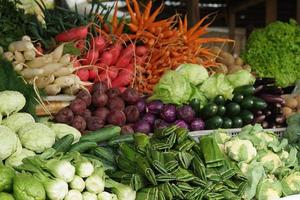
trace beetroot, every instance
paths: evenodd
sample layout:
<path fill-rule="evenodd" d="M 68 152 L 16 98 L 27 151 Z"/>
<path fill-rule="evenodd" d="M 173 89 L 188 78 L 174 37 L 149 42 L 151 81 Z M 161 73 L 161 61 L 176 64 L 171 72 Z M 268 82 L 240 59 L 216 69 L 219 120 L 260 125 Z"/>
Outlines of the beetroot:
<path fill-rule="evenodd" d="M 120 95 L 121 94 L 121 90 L 120 92 L 119 88 L 111 88 L 107 90 L 106 93 L 109 98 L 109 99 Z"/>
<path fill-rule="evenodd" d="M 92 116 L 92 114 L 90 110 L 87 109 L 82 113 L 79 115 L 81 116 L 86 120 Z"/>
<path fill-rule="evenodd" d="M 125 106 L 125 104 L 123 100 L 119 97 L 114 97 L 110 99 L 108 103 L 108 106 L 110 110 L 117 110 L 121 111 L 124 110 Z"/>
<path fill-rule="evenodd" d="M 76 96 L 77 99 L 81 99 L 85 101 L 87 107 L 91 105 L 91 95 L 89 94 L 90 93 L 84 90 L 82 90 L 78 92 Z"/>
<path fill-rule="evenodd" d="M 99 107 L 103 107 L 107 104 L 108 98 L 108 96 L 104 93 L 100 93 L 102 92 L 98 91 L 94 93 L 93 92 L 92 98 L 92 102 L 94 106 Z"/>
<path fill-rule="evenodd" d="M 97 108 L 93 113 L 93 116 L 96 116 L 103 120 L 105 122 L 107 117 L 110 112 L 108 108 L 104 107 L 99 107 L 101 108 Z"/>
<path fill-rule="evenodd" d="M 100 129 L 104 126 L 104 123 L 102 119 L 96 116 L 92 116 L 94 117 L 90 117 L 87 121 L 87 126 L 88 130 L 93 131 Z"/>
<path fill-rule="evenodd" d="M 134 90 L 136 89 L 130 88 L 128 88 L 122 93 L 122 97 L 126 103 L 130 104 L 134 104 L 138 102 L 140 100 L 140 96 L 138 92 L 139 91 Z"/>
<path fill-rule="evenodd" d="M 131 125 L 125 125 L 123 126 L 122 126 L 121 130 L 121 134 L 125 134 L 123 135 L 127 134 L 131 134 L 135 132 L 134 131 Z"/>
<path fill-rule="evenodd" d="M 124 125 L 126 121 L 126 117 L 123 111 L 116 110 L 112 110 L 114 111 L 111 111 L 107 117 L 107 121 L 110 125 L 111 124 L 118 126 L 122 126 Z"/>
<path fill-rule="evenodd" d="M 124 112 L 126 116 L 127 122 L 131 123 L 136 122 L 139 118 L 140 115 L 139 110 L 137 107 L 138 106 L 131 105 L 129 106 L 127 106 L 124 111 Z"/>
<path fill-rule="evenodd" d="M 92 88 L 93 93 L 96 92 L 105 93 L 107 91 L 108 87 L 106 83 L 104 82 L 98 82 L 93 85 L 93 90 Z"/>
<path fill-rule="evenodd" d="M 59 123 L 64 123 L 69 124 L 73 121 L 74 115 L 74 114 L 70 108 L 68 107 L 66 107 L 62 109 L 55 115 L 55 121 Z"/>
<path fill-rule="evenodd" d="M 78 115 L 82 113 L 86 110 L 87 106 L 85 101 L 81 99 L 76 99 L 72 101 L 70 105 L 70 109 L 74 112 L 73 113 Z"/>
<path fill-rule="evenodd" d="M 73 120 L 71 125 L 75 128 L 81 132 L 82 132 L 86 129 L 86 125 L 87 125 L 85 120 L 82 116 L 78 115 L 76 115 Z"/>

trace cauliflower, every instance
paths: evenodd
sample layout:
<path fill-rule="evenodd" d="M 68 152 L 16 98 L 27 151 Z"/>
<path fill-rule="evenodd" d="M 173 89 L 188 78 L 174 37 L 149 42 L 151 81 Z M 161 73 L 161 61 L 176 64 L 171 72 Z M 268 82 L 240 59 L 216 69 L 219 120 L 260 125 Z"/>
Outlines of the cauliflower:
<path fill-rule="evenodd" d="M 256 193 L 256 199 L 259 200 L 273 200 L 280 199 L 280 198 L 282 194 L 282 187 L 279 181 L 274 178 L 264 178 L 259 182 Z"/>
<path fill-rule="evenodd" d="M 267 172 L 274 173 L 276 170 L 277 169 L 283 165 L 279 156 L 271 151 L 268 150 L 261 153 L 260 152 L 259 159 L 257 159 L 261 162 Z"/>
<path fill-rule="evenodd" d="M 227 153 L 229 157 L 238 162 L 242 162 L 243 161 L 247 163 L 249 163 L 252 159 L 256 157 L 257 153 L 257 152 L 251 141 L 247 140 L 244 140 L 236 138 L 232 140 L 225 143 L 225 150 Z"/>
<path fill-rule="evenodd" d="M 281 181 L 283 193 L 286 196 L 300 193 L 300 172 L 294 172 L 283 178 Z"/>

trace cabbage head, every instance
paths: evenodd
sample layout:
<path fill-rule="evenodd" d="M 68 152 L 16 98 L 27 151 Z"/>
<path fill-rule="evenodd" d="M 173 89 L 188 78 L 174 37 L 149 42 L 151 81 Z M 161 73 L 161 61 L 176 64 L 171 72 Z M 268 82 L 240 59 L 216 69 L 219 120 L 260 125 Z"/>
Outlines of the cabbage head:
<path fill-rule="evenodd" d="M 10 116 L 9 116 L 2 121 L 2 125 L 4 125 L 8 127 L 14 131 L 16 132 L 23 126 L 28 123 L 34 123 L 35 121 L 33 117 L 30 114 L 26 113 L 18 112 L 20 113 L 15 113 Z"/>
<path fill-rule="evenodd" d="M 65 136 L 69 134 L 72 134 L 74 137 L 74 143 L 79 141 L 80 137 L 81 137 L 81 133 L 76 129 L 66 124 L 58 123 L 52 123 L 50 126 L 50 127 L 54 132 L 56 136 L 56 139 L 60 139 Z"/>
<path fill-rule="evenodd" d="M 22 149 L 21 150 L 16 152 L 7 159 L 5 161 L 5 165 L 9 166 L 16 167 L 24 163 L 21 161 L 25 158 L 37 155 L 32 151 L 25 148 L 24 148 Z"/>
<path fill-rule="evenodd" d="M 5 126 L 1 125 L 0 126 L 0 161 L 4 160 L 10 156 L 17 151 L 20 145 L 20 142 L 18 136 L 12 130 Z"/>
<path fill-rule="evenodd" d="M 192 94 L 192 88 L 190 82 L 183 76 L 177 72 L 175 71 L 170 70 L 165 73 L 161 78 L 154 88 L 153 95 L 148 99 L 151 100 L 160 100 L 164 103 L 166 104 L 168 103 L 172 104 L 181 105 L 188 102 Z"/>
<path fill-rule="evenodd" d="M 286 196 L 295 194 L 299 194 L 300 192 L 300 172 L 294 172 L 283 178 L 281 181 L 283 192 L 284 195 Z"/>
<path fill-rule="evenodd" d="M 256 79 L 255 78 L 249 71 L 245 70 L 240 70 L 236 72 L 231 74 L 227 75 L 227 78 L 230 83 L 234 88 L 246 85 L 253 85 Z"/>
<path fill-rule="evenodd" d="M 283 164 L 279 156 L 271 151 L 267 150 L 259 153 L 259 157 L 258 160 L 264 167 L 266 171 L 266 172 L 273 173 L 280 167 L 284 165 Z"/>
<path fill-rule="evenodd" d="M 203 65 L 193 64 L 181 64 L 176 70 L 176 71 L 184 76 L 188 81 L 194 85 L 197 85 L 203 83 L 207 78 L 208 80 L 209 76 L 208 72 L 205 67 L 201 66 Z"/>
<path fill-rule="evenodd" d="M 243 140 L 236 138 L 234 139 L 229 141 L 225 143 L 225 150 L 230 158 L 238 162 L 243 162 L 248 163 L 256 157 L 257 153 L 257 151 L 251 142 L 252 141 L 247 140 Z"/>
<path fill-rule="evenodd" d="M 14 200 L 14 199 L 13 195 L 9 194 L 10 193 L 0 192 L 0 199 L 3 200 Z"/>
<path fill-rule="evenodd" d="M 15 172 L 11 167 L 5 166 L 1 163 L 0 164 L 0 192 L 5 191 L 11 191 L 13 185 L 13 181 L 15 174 Z"/>
<path fill-rule="evenodd" d="M 259 200 L 276 200 L 280 198 L 282 194 L 282 187 L 280 182 L 274 178 L 267 178 L 263 179 L 259 182 L 256 193 L 256 199 Z"/>
<path fill-rule="evenodd" d="M 6 90 L 7 91 L 0 92 L 0 114 L 2 114 L 4 116 L 8 116 L 13 113 L 20 112 L 18 111 L 22 110 L 26 103 L 26 99 L 25 99 L 24 95 L 19 92 Z"/>
<path fill-rule="evenodd" d="M 46 199 L 46 195 L 45 190 L 42 184 L 35 178 L 31 175 L 26 173 L 19 173 L 21 174 L 17 174 L 14 179 L 13 190 L 14 196 L 16 200 L 44 200 Z"/>
<path fill-rule="evenodd" d="M 224 74 L 215 74 L 211 76 L 206 80 L 205 80 L 201 86 L 199 87 L 201 92 L 209 99 L 213 99 L 217 96 L 220 95 L 224 96 L 225 99 L 232 99 L 233 95 L 233 89 L 234 89 Z"/>
<path fill-rule="evenodd" d="M 21 127 L 18 132 L 19 137 L 21 142 L 23 146 L 24 147 L 37 153 L 41 153 L 47 149 L 51 147 L 52 147 L 55 142 L 55 134 L 53 130 L 52 130 L 47 126 L 43 124 L 39 123 L 30 123 L 32 124 L 27 124 Z"/>

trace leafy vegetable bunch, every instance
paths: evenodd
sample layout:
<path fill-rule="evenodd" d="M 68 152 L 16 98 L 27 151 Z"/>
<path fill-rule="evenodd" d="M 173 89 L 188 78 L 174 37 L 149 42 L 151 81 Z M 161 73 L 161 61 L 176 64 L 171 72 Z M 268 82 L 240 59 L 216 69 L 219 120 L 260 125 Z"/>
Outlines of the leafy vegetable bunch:
<path fill-rule="evenodd" d="M 244 127 L 238 136 L 231 138 L 225 133 L 221 131 L 217 131 L 214 136 L 225 154 L 233 160 L 237 162 L 239 167 L 243 173 L 248 179 L 248 183 L 243 198 L 249 200 L 253 199 L 254 197 L 259 200 L 278 199 L 282 196 L 286 196 L 300 193 L 300 186 L 299 165 L 297 156 L 298 152 L 296 148 L 288 144 L 288 140 L 286 139 L 279 140 L 278 136 L 271 132 L 264 131 L 260 124 L 253 125 L 255 126 L 249 125 Z"/>
<path fill-rule="evenodd" d="M 278 21 L 270 24 L 264 28 L 253 31 L 250 36 L 246 45 L 246 51 L 243 56 L 244 59 L 251 67 L 260 77 L 270 77 L 275 78 L 278 85 L 284 87 L 294 84 L 296 80 L 300 77 L 300 72 L 298 69 L 300 62 L 299 56 L 300 50 L 299 35 L 300 37 L 300 28 L 295 20 L 290 20 L 289 23 L 282 22 Z"/>

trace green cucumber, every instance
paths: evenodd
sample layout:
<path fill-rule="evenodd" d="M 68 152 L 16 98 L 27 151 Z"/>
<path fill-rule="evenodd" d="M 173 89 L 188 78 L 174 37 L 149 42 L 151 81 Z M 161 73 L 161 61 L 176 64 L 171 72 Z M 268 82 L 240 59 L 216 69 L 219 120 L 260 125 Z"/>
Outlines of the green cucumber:
<path fill-rule="evenodd" d="M 243 94 L 244 96 L 248 96 L 253 95 L 255 91 L 255 87 L 252 85 L 243 85 L 245 86 L 241 86 L 234 89 L 234 94 Z"/>
<path fill-rule="evenodd" d="M 195 112 L 197 116 L 201 113 L 200 112 L 201 103 L 199 99 L 193 99 L 190 103 L 190 105 L 193 109 Z"/>
<path fill-rule="evenodd" d="M 257 110 L 256 111 L 265 109 L 266 107 L 267 109 L 267 103 L 263 100 L 259 98 L 254 98 L 253 110 Z"/>
<path fill-rule="evenodd" d="M 57 141 L 55 143 L 52 147 L 53 148 L 58 152 L 67 152 L 70 148 L 72 144 L 74 141 L 74 135 L 70 134 L 69 134 L 67 135 L 66 135 Z"/>
<path fill-rule="evenodd" d="M 239 104 L 234 102 L 231 102 L 227 104 L 226 107 L 226 114 L 228 117 L 235 116 L 239 114 L 241 109 Z"/>
<path fill-rule="evenodd" d="M 222 116 L 226 113 L 226 107 L 223 105 L 219 105 L 218 108 L 217 115 Z"/>
<path fill-rule="evenodd" d="M 226 100 L 225 99 L 222 95 L 219 95 L 214 98 L 214 102 L 218 105 L 224 105 Z"/>
<path fill-rule="evenodd" d="M 223 120 L 222 128 L 228 129 L 232 127 L 233 123 L 231 119 L 227 117 L 224 117 Z"/>
<path fill-rule="evenodd" d="M 221 128 L 223 123 L 223 119 L 219 116 L 215 116 L 209 119 L 205 122 L 205 128 L 208 130 L 216 129 Z"/>
<path fill-rule="evenodd" d="M 247 110 L 242 110 L 239 116 L 240 116 L 244 124 L 244 125 L 249 124 L 253 121 L 254 117 L 253 113 Z"/>
<path fill-rule="evenodd" d="M 246 97 L 241 103 L 241 107 L 244 109 L 252 109 L 254 105 L 254 97 L 250 96 L 252 97 Z"/>
<path fill-rule="evenodd" d="M 106 141 L 108 141 L 113 138 L 119 135 L 120 135 L 121 129 L 119 126 L 108 126 L 110 127 L 106 127 L 99 129 L 99 130 L 88 133 L 80 138 L 80 141 L 89 141 L 98 143 Z"/>
<path fill-rule="evenodd" d="M 112 163 L 115 163 L 115 157 L 113 153 L 113 152 L 108 149 L 104 147 L 96 147 L 96 148 L 92 150 L 92 153 L 96 156 L 106 160 Z"/>
<path fill-rule="evenodd" d="M 233 98 L 233 101 L 237 103 L 241 103 L 243 101 L 244 97 L 244 95 L 242 94 L 235 94 Z"/>
<path fill-rule="evenodd" d="M 243 126 L 243 122 L 241 118 L 239 117 L 233 117 L 232 120 L 232 128 L 239 128 Z"/>
<path fill-rule="evenodd" d="M 76 143 L 71 146 L 70 151 L 76 151 L 80 153 L 82 153 L 90 150 L 96 147 L 97 147 L 97 143 L 95 142 L 85 141 L 81 141 L 77 143 Z"/>
<path fill-rule="evenodd" d="M 123 135 L 117 136 L 111 139 L 108 143 L 108 145 L 113 146 L 123 142 L 134 142 L 134 134 L 126 134 L 128 135 Z"/>
<path fill-rule="evenodd" d="M 216 115 L 218 111 L 218 107 L 217 104 L 213 103 L 210 103 L 205 106 L 203 108 L 201 112 L 202 116 L 206 118 L 212 117 L 212 116 Z"/>

